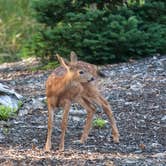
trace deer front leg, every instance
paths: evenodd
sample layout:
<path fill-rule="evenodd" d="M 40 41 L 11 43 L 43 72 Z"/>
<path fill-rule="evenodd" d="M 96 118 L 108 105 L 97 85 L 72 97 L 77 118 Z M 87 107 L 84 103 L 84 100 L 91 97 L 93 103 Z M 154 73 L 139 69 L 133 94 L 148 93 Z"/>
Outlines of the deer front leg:
<path fill-rule="evenodd" d="M 112 129 L 112 132 L 113 140 L 115 143 L 119 143 L 119 133 L 118 128 L 117 128 L 115 119 L 113 113 L 109 104 L 100 94 L 99 99 L 99 103 L 100 103 L 102 107 L 104 112 L 105 112 L 108 117 L 109 118 Z"/>
<path fill-rule="evenodd" d="M 95 113 L 95 109 L 94 106 L 91 105 L 88 101 L 84 100 L 80 100 L 80 103 L 82 106 L 83 107 L 86 109 L 87 113 L 87 117 L 83 132 L 82 136 L 81 137 L 80 143 L 84 143 L 88 137 L 91 127 L 94 113 Z"/>
<path fill-rule="evenodd" d="M 45 151 L 50 151 L 51 147 L 51 142 L 52 130 L 54 115 L 54 111 L 53 107 L 50 106 L 52 105 L 48 105 L 48 125 L 47 138 L 45 146 Z"/>
<path fill-rule="evenodd" d="M 68 116 L 70 108 L 70 103 L 71 102 L 67 101 L 65 103 L 64 109 L 63 116 L 61 124 L 61 128 L 62 132 L 61 130 L 61 136 L 59 148 L 60 151 L 64 151 L 64 144 L 65 134 L 67 127 L 68 120 Z"/>

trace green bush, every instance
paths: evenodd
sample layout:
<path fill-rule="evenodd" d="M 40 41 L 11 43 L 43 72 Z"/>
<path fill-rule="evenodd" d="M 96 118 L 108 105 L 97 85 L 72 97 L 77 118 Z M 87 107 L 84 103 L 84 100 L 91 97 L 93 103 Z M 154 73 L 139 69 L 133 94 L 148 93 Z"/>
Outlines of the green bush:
<path fill-rule="evenodd" d="M 131 58 L 136 58 L 148 56 L 157 53 L 165 53 L 166 39 L 166 29 L 165 20 L 166 4 L 164 1 L 160 0 L 156 2 L 152 1 L 146 1 L 142 0 L 138 1 L 129 1 L 123 4 L 122 1 L 118 1 L 111 4 L 103 1 L 83 1 L 55 0 L 45 1 L 33 0 L 33 7 L 36 13 L 36 19 L 45 26 L 32 37 L 31 46 L 27 50 L 31 53 L 42 58 L 52 60 L 57 52 L 66 56 L 74 49 L 81 59 L 94 63 L 100 64 L 121 61 L 125 61 Z"/>
<path fill-rule="evenodd" d="M 152 23 L 152 24 L 155 23 L 164 24 L 165 26 L 166 22 L 166 1 L 164 0 L 160 0 L 156 1 L 152 0 L 148 0 L 147 2 L 142 5 L 138 5 L 136 4 L 129 6 L 129 9 L 133 11 L 136 16 L 145 22 L 145 24 Z"/>

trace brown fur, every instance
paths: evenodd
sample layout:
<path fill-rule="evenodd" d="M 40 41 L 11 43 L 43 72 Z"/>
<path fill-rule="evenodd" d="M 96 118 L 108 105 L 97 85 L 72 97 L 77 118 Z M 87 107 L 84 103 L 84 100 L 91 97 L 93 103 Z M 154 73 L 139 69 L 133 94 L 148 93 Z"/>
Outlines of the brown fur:
<path fill-rule="evenodd" d="M 67 127 L 67 122 L 70 106 L 72 102 L 77 102 L 86 109 L 87 113 L 87 118 L 86 122 L 80 142 L 84 143 L 88 136 L 91 127 L 93 116 L 95 112 L 95 106 L 97 105 L 102 107 L 104 111 L 107 115 L 110 121 L 112 128 L 113 139 L 115 143 L 119 142 L 119 134 L 113 114 L 113 113 L 109 104 L 101 95 L 96 88 L 93 83 L 88 81 L 93 77 L 91 76 L 96 77 L 97 73 L 97 69 L 96 66 L 82 61 L 77 61 L 76 55 L 72 51 L 71 56 L 71 62 L 67 62 L 69 67 L 74 69 L 71 71 L 67 70 L 63 63 L 62 59 L 59 55 L 58 58 L 62 66 L 57 68 L 48 78 L 46 85 L 46 93 L 48 105 L 48 128 L 47 139 L 45 147 L 45 150 L 49 151 L 51 147 L 51 138 L 54 110 L 61 105 L 64 109 L 61 128 L 62 128 L 61 140 L 59 148 L 60 150 L 64 150 L 64 145 L 65 131 Z M 80 75 L 78 75 L 78 71 L 83 71 L 86 73 L 83 78 L 80 78 Z M 56 74 L 60 72 L 62 74 Z"/>

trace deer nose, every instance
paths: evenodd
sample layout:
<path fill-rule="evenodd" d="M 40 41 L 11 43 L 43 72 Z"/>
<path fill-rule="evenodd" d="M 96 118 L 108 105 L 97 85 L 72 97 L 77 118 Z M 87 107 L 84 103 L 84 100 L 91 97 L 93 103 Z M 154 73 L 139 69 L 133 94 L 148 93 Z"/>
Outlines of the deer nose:
<path fill-rule="evenodd" d="M 94 78 L 92 76 L 90 80 L 87 81 L 89 82 L 94 81 Z"/>

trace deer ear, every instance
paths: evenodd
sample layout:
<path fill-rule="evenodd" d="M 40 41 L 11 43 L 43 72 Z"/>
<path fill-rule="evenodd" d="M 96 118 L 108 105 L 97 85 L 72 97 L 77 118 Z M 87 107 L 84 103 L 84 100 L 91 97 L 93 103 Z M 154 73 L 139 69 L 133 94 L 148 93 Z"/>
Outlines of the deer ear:
<path fill-rule="evenodd" d="M 61 56 L 58 54 L 56 54 L 56 56 L 60 64 L 61 64 Z"/>
<path fill-rule="evenodd" d="M 66 68 L 67 71 L 70 71 L 70 69 L 68 65 L 67 65 L 65 61 L 61 56 L 60 59 L 60 64 L 65 68 Z"/>
<path fill-rule="evenodd" d="M 68 65 L 71 63 L 69 61 L 61 57 L 59 54 L 56 54 L 56 56 L 60 64 L 63 65 L 61 58 L 62 59 L 64 59 L 63 60 L 67 66 Z"/>
<path fill-rule="evenodd" d="M 71 51 L 70 56 L 71 63 L 74 64 L 77 62 L 77 56 L 75 52 L 73 51 Z"/>

